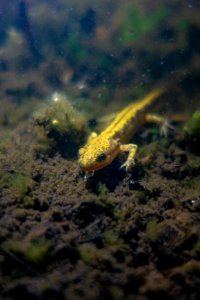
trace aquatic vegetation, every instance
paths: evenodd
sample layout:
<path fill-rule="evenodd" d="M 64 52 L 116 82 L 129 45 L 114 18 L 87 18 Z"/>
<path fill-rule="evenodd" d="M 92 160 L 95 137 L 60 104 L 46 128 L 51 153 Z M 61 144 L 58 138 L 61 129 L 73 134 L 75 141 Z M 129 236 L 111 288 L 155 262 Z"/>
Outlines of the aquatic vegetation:
<path fill-rule="evenodd" d="M 31 197 L 27 195 L 25 195 L 22 200 L 23 206 L 26 208 L 33 208 L 34 204 L 34 202 L 32 198 L 33 197 Z"/>
<path fill-rule="evenodd" d="M 157 220 L 158 219 L 154 218 L 148 222 L 146 228 L 146 234 L 150 241 L 155 241 L 158 235 L 158 225 Z"/>
<path fill-rule="evenodd" d="M 101 258 L 101 254 L 100 250 L 99 250 L 93 245 L 82 245 L 78 248 L 80 256 L 83 261 L 88 264 L 93 264 L 98 262 Z"/>
<path fill-rule="evenodd" d="M 146 34 L 152 31 L 158 23 L 169 15 L 170 10 L 164 5 L 163 5 L 153 13 L 149 14 L 146 14 L 139 11 L 136 5 L 132 4 L 128 6 L 124 19 L 122 20 L 121 31 L 121 40 L 124 44 L 125 43 L 132 41 L 136 41 L 140 39 L 142 35 Z"/>
<path fill-rule="evenodd" d="M 109 263 L 110 264 L 112 264 L 112 258 L 110 254 L 110 253 L 107 252 L 106 249 L 110 249 L 111 253 L 112 251 L 114 252 L 118 247 L 119 246 L 123 245 L 122 244 L 118 242 L 118 243 L 113 240 L 114 244 L 106 244 L 106 248 L 101 249 L 97 248 L 94 244 L 85 244 L 81 245 L 78 247 L 80 258 L 87 264 L 93 266 Z"/>
<path fill-rule="evenodd" d="M 33 150 L 34 149 L 36 153 L 41 154 L 45 154 L 50 153 L 53 146 L 54 146 L 54 142 L 53 139 L 49 138 L 46 131 L 45 132 L 45 128 L 41 126 L 34 126 L 34 132 L 36 135 L 36 141 L 33 146 Z"/>
<path fill-rule="evenodd" d="M 183 130 L 185 137 L 186 141 L 187 139 L 189 143 L 193 144 L 193 146 L 198 145 L 200 141 L 200 111 L 196 111 L 192 116 L 190 120 L 184 125 Z"/>
<path fill-rule="evenodd" d="M 88 132 L 86 120 L 72 105 L 64 94 L 55 93 L 52 97 L 51 101 L 36 112 L 33 118 L 34 130 L 35 130 L 38 146 L 38 152 L 43 151 L 49 151 L 53 152 L 58 151 L 65 157 L 75 157 L 77 153 L 78 148 L 84 141 Z"/>
<path fill-rule="evenodd" d="M 16 254 L 20 255 L 26 260 L 33 263 L 38 264 L 42 263 L 43 262 L 49 257 L 51 248 L 52 248 L 52 242 L 44 238 L 43 238 L 33 241 L 17 241 L 19 240 L 7 242 L 4 246 L 5 249 Z"/>
<path fill-rule="evenodd" d="M 40 263 L 44 261 L 48 256 L 49 258 L 50 252 L 51 247 L 52 249 L 52 245 L 51 241 L 43 239 L 43 240 L 35 242 L 33 242 L 27 246 L 26 252 L 25 255 L 26 259 L 32 262 L 36 263 Z"/>
<path fill-rule="evenodd" d="M 12 174 L 7 173 L 1 177 L 0 181 L 0 185 L 9 188 L 16 197 L 22 199 L 26 194 L 28 190 L 32 185 L 33 181 L 30 175 L 25 175 L 16 173 Z"/>
<path fill-rule="evenodd" d="M 119 237 L 116 231 L 112 230 L 106 230 L 103 235 L 104 241 L 106 246 L 109 247 L 113 247 L 114 250 L 115 246 L 117 248 L 123 245 L 123 243 L 121 239 Z"/>
<path fill-rule="evenodd" d="M 0 139 L 0 154 L 6 154 L 6 151 L 9 144 L 9 140 L 8 142 L 7 139 Z"/>
<path fill-rule="evenodd" d="M 102 199 L 106 199 L 107 198 L 108 190 L 106 186 L 106 184 L 99 182 L 98 185 L 98 189 L 99 197 Z"/>

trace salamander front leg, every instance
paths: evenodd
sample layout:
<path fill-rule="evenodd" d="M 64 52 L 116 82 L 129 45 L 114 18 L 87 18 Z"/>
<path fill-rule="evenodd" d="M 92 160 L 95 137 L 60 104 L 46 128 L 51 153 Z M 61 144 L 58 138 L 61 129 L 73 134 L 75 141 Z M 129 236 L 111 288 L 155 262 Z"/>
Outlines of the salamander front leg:
<path fill-rule="evenodd" d="M 135 163 L 135 157 L 137 150 L 137 145 L 133 144 L 127 144 L 125 145 L 120 145 L 120 151 L 123 152 L 129 152 L 128 157 L 126 161 L 120 168 L 125 168 L 127 172 L 128 171 L 129 171 Z"/>

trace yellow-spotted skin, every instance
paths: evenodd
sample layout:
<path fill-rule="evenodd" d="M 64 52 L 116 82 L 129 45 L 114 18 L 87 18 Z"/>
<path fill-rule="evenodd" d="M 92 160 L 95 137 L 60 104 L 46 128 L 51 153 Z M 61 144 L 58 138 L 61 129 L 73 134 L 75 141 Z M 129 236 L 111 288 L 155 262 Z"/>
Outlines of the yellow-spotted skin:
<path fill-rule="evenodd" d="M 151 106 L 157 98 L 161 95 L 162 91 L 161 89 L 155 89 L 146 96 L 141 100 L 127 106 L 118 114 L 110 125 L 98 135 L 95 133 L 93 133 L 89 136 L 87 144 L 79 150 L 79 164 L 83 171 L 87 173 L 92 173 L 97 170 L 104 168 L 112 162 L 120 152 L 128 152 L 129 154 L 126 162 L 121 166 L 126 168 L 126 170 L 130 169 L 134 163 L 134 158 L 137 150 L 137 146 L 133 144 L 126 144 L 133 135 L 135 131 L 142 124 L 146 121 L 155 121 L 160 124 L 163 120 L 163 118 L 158 116 L 152 115 L 147 115 L 148 110 L 149 112 Z"/>

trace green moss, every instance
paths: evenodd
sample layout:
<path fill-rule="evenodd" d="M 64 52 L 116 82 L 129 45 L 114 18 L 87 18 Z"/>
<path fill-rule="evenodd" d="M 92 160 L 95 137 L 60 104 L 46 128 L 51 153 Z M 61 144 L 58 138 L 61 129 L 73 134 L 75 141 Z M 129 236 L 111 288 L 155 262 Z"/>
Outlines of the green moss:
<path fill-rule="evenodd" d="M 50 130 L 54 129 L 58 131 L 60 134 L 64 133 L 70 129 L 74 129 L 80 130 L 84 127 L 86 126 L 86 122 L 84 118 L 72 105 L 64 94 L 55 93 L 52 97 L 51 101 L 49 101 L 48 105 L 46 105 L 38 111 L 36 112 L 35 117 L 36 122 L 42 125 L 47 129 Z"/>
<path fill-rule="evenodd" d="M 109 195 L 109 191 L 105 183 L 99 182 L 97 187 L 98 195 L 99 196 L 98 199 L 100 205 L 104 207 L 109 215 L 114 219 L 116 219 L 115 212 L 115 207 L 111 200 L 110 199 Z"/>
<path fill-rule="evenodd" d="M 98 250 L 95 246 L 91 245 L 82 245 L 80 246 L 79 247 L 79 253 L 81 258 L 85 263 L 89 264 L 93 263 L 93 262 L 98 260 L 99 256 Z"/>
<path fill-rule="evenodd" d="M 52 150 L 61 152 L 62 156 L 76 156 L 79 148 L 85 141 L 88 131 L 87 124 L 85 118 L 73 107 L 64 94 L 55 93 L 52 97 L 51 101 L 35 113 L 34 120 L 34 125 L 36 136 L 36 142 L 39 146 L 35 149 L 39 151 L 45 150 L 48 151 Z"/>
<path fill-rule="evenodd" d="M 52 243 L 46 239 L 42 238 L 35 241 L 27 241 L 21 242 L 23 241 L 13 241 L 9 242 L 5 245 L 5 249 L 19 255 L 21 255 L 28 261 L 32 262 L 36 264 L 42 263 L 50 254 L 50 251 L 52 247 Z"/>
<path fill-rule="evenodd" d="M 2 139 L 0 139 L 0 154 L 6 154 L 7 147 L 6 142 Z"/>
<path fill-rule="evenodd" d="M 34 206 L 34 202 L 32 198 L 31 197 L 26 195 L 27 196 L 23 197 L 22 202 L 24 207 L 29 208 L 33 207 Z"/>
<path fill-rule="evenodd" d="M 200 142 L 200 111 L 196 111 L 188 122 L 184 125 L 183 130 L 186 140 L 194 144 L 196 144 Z"/>
<path fill-rule="evenodd" d="M 37 152 L 42 153 L 48 153 L 51 149 L 53 145 L 53 141 L 52 139 L 48 137 L 47 133 L 43 127 L 39 126 L 35 126 L 34 130 L 35 130 L 36 135 L 37 139 L 37 142 L 33 145 L 33 149 Z"/>
<path fill-rule="evenodd" d="M 106 198 L 108 193 L 108 188 L 107 190 L 106 184 L 99 182 L 98 186 L 98 190 L 99 196 L 101 199 L 105 199 Z"/>
<path fill-rule="evenodd" d="M 32 183 L 32 179 L 28 176 L 24 176 L 24 175 L 23 175 L 20 174 L 16 175 L 13 181 L 12 185 L 12 189 L 21 197 L 22 197 L 27 193 L 28 189 L 28 188 L 31 184 Z"/>
<path fill-rule="evenodd" d="M 0 185 L 6 187 L 10 188 L 13 194 L 14 193 L 16 197 L 23 198 L 27 192 L 29 187 L 32 185 L 32 179 L 30 176 L 16 173 L 14 174 L 10 174 L 6 173 L 0 180 Z"/>
<path fill-rule="evenodd" d="M 149 14 L 142 14 L 134 4 L 131 4 L 128 8 L 121 26 L 121 38 L 122 42 L 126 43 L 130 41 L 136 41 L 140 39 L 143 35 L 152 31 L 157 24 L 169 15 L 170 10 L 165 7 L 166 6 L 161 6 L 158 10 L 153 13 Z"/>
<path fill-rule="evenodd" d="M 123 243 L 122 242 L 119 238 L 117 234 L 112 230 L 107 230 L 106 232 L 105 230 L 103 237 L 104 237 L 104 241 L 107 246 L 119 246 Z"/>
<path fill-rule="evenodd" d="M 13 174 L 8 174 L 6 173 L 5 175 L 1 177 L 0 182 L 1 185 L 9 186 L 12 185 L 13 179 Z"/>
<path fill-rule="evenodd" d="M 36 263 L 40 263 L 46 259 L 50 254 L 50 250 L 52 245 L 50 241 L 45 240 L 41 240 L 40 242 L 31 243 L 28 248 L 25 256 L 27 260 Z"/>
<path fill-rule="evenodd" d="M 146 232 L 146 234 L 150 241 L 155 241 L 158 235 L 158 229 L 157 220 L 158 219 L 154 218 L 152 220 L 147 223 Z"/>

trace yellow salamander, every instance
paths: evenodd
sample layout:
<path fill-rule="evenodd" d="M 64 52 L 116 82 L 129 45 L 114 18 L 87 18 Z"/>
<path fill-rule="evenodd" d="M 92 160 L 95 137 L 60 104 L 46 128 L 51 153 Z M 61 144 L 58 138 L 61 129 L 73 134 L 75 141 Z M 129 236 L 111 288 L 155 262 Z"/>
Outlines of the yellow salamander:
<path fill-rule="evenodd" d="M 82 170 L 89 174 L 95 171 L 103 168 L 110 164 L 116 157 L 119 153 L 124 152 L 128 152 L 128 157 L 126 161 L 122 166 L 129 170 L 133 166 L 136 153 L 137 149 L 137 145 L 133 144 L 126 144 L 133 135 L 139 126 L 145 122 L 155 122 L 161 124 L 162 126 L 161 130 L 163 134 L 166 134 L 166 130 L 168 126 L 164 118 L 157 115 L 147 114 L 148 111 L 153 103 L 162 93 L 162 89 L 155 89 L 146 96 L 141 100 L 129 105 L 122 110 L 115 118 L 108 127 L 99 134 L 93 133 L 89 136 L 87 144 L 79 150 L 79 164 Z"/>

